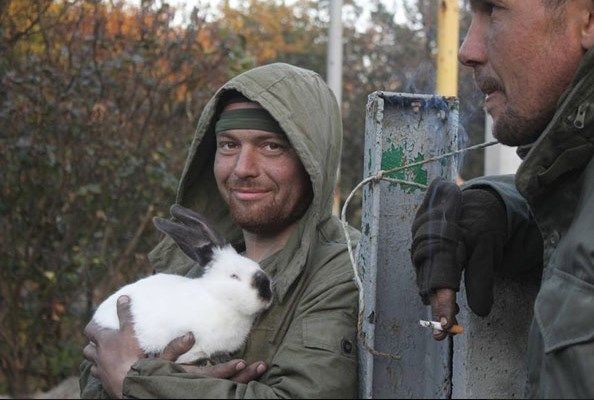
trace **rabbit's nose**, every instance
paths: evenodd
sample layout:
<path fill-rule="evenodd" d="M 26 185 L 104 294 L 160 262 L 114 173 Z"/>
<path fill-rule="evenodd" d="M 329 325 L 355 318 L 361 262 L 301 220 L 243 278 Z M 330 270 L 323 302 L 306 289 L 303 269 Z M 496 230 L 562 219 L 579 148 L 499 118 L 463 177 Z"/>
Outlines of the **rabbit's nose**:
<path fill-rule="evenodd" d="M 259 271 L 254 274 L 252 285 L 258 292 L 258 296 L 263 300 L 267 302 L 272 299 L 272 293 L 271 289 L 270 280 L 266 274 L 261 271 Z"/>

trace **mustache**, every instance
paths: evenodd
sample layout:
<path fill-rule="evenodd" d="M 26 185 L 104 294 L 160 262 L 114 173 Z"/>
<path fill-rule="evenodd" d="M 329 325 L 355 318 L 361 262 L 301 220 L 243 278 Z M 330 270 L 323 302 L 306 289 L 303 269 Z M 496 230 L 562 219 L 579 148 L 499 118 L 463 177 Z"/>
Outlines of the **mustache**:
<path fill-rule="evenodd" d="M 226 186 L 231 189 L 267 189 L 263 185 L 253 178 L 247 178 L 229 177 L 226 181 Z"/>
<path fill-rule="evenodd" d="M 491 92 L 499 91 L 505 94 L 505 89 L 498 79 L 488 76 L 483 76 L 477 75 L 475 78 L 477 85 L 482 92 L 486 94 L 493 93 Z"/>

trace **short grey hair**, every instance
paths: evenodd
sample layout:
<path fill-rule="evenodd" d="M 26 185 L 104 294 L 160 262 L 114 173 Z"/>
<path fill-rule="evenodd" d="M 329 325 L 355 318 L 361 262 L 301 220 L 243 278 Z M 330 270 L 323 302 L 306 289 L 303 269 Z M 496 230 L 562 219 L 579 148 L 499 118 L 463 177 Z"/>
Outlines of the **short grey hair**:
<path fill-rule="evenodd" d="M 545 7 L 553 9 L 557 8 L 565 4 L 568 0 L 542 0 L 545 6 Z"/>

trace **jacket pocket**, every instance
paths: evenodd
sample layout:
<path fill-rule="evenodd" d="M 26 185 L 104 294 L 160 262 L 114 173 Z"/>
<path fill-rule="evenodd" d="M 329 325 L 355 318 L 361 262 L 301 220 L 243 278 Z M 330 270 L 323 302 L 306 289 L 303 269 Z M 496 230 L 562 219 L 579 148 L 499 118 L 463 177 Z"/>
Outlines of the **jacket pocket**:
<path fill-rule="evenodd" d="M 322 318 L 310 316 L 303 319 L 303 343 L 306 348 L 322 349 L 328 351 L 348 357 L 356 357 L 357 351 L 355 337 L 355 324 L 349 316 L 344 315 L 344 317 L 334 316 Z"/>
<path fill-rule="evenodd" d="M 554 269 L 551 277 L 543 283 L 535 303 L 535 317 L 543 337 L 545 354 L 556 351 L 569 346 L 589 341 L 594 339 L 594 286 L 572 275 L 557 269 Z"/>

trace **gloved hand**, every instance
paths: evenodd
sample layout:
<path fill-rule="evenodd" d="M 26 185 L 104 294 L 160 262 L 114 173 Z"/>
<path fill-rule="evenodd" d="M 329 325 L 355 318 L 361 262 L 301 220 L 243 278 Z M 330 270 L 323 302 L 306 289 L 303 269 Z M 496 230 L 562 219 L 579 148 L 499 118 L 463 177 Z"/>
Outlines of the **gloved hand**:
<path fill-rule="evenodd" d="M 495 192 L 487 188 L 461 190 L 454 183 L 438 178 L 432 182 L 416 215 L 412 227 L 413 242 L 411 256 L 416 270 L 418 287 L 424 304 L 431 304 L 435 319 L 446 318 L 446 328 L 455 323 L 455 316 L 457 309 L 455 302 L 455 292 L 459 290 L 462 271 L 465 270 L 465 283 L 469 307 L 477 314 L 483 316 L 490 312 L 493 301 L 492 289 L 495 269 L 500 266 L 507 234 L 507 220 L 505 206 Z M 444 338 L 446 334 L 439 334 L 436 338 Z"/>

